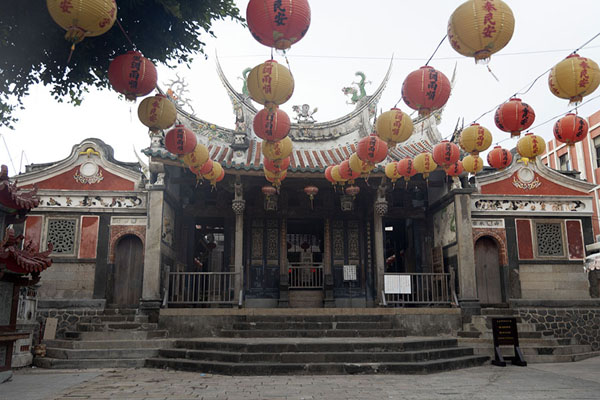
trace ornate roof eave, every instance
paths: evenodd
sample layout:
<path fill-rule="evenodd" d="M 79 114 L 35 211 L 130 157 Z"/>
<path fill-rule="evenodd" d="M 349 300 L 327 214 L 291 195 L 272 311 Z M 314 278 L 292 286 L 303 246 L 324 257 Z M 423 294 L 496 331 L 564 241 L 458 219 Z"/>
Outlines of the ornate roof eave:
<path fill-rule="evenodd" d="M 80 158 L 85 156 L 90 157 L 91 154 L 98 157 L 98 165 L 110 172 L 135 182 L 140 182 L 142 174 L 140 166 L 138 162 L 131 163 L 119 161 L 114 158 L 113 149 L 100 139 L 94 138 L 87 138 L 80 143 L 73 146 L 70 155 L 66 158 L 57 162 L 39 165 L 43 168 L 36 168 L 36 165 L 28 171 L 18 176 L 19 182 L 19 186 L 23 186 L 33 184 L 41 180 L 45 180 L 56 176 L 77 165 Z M 97 150 L 97 152 L 86 152 L 85 150 L 90 147 Z"/>
<path fill-rule="evenodd" d="M 0 264 L 4 264 L 9 271 L 20 274 L 29 274 L 27 273 L 37 274 L 48 268 L 52 265 L 52 260 L 49 256 L 53 249 L 52 244 L 48 242 L 48 250 L 44 252 L 37 252 L 32 249 L 31 242 L 26 242 L 22 247 L 21 243 L 24 238 L 21 234 L 17 236 L 12 228 L 7 228 L 5 232 L 4 238 L 0 243 Z"/>
<path fill-rule="evenodd" d="M 556 182 L 564 186 L 585 193 L 589 193 L 598 186 L 583 180 L 573 178 L 551 168 L 546 165 L 542 162 L 540 157 L 536 157 L 534 161 L 529 161 L 527 166 L 531 168 L 542 177 L 551 181 Z M 483 175 L 476 175 L 477 188 L 480 192 L 482 186 L 501 181 L 507 179 L 520 169 L 526 166 L 522 161 L 515 156 L 510 166 L 502 170 Z"/>
<path fill-rule="evenodd" d="M 17 188 L 16 182 L 10 182 L 8 176 L 8 171 L 7 167 L 3 165 L 0 171 L 0 210 L 8 214 L 25 214 L 33 208 L 37 207 L 39 203 L 39 199 L 36 195 L 37 189 L 23 191 Z"/>

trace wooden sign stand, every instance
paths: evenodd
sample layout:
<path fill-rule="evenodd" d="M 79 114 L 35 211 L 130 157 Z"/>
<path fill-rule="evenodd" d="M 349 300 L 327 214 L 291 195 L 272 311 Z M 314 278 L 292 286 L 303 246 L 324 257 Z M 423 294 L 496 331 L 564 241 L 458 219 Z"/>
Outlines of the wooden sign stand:
<path fill-rule="evenodd" d="M 494 347 L 495 359 L 491 361 L 493 365 L 505 367 L 506 363 L 505 359 L 510 360 L 513 365 L 522 366 L 526 366 L 527 364 L 520 349 L 519 344 L 516 318 L 510 318 L 492 318 L 492 324 Z M 514 356 L 510 357 L 503 357 L 499 346 L 514 346 Z"/>

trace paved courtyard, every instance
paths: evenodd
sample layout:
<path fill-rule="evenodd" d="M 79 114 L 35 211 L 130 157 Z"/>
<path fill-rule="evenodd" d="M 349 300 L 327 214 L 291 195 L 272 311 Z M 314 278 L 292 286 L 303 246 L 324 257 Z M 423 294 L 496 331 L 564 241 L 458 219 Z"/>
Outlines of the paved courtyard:
<path fill-rule="evenodd" d="M 334 376 L 278 376 L 236 377 L 150 369 L 47 370 L 27 369 L 16 371 L 12 381 L 0 385 L 0 400 L 74 400 L 85 399 L 96 400 L 137 399 L 160 400 L 215 399 L 435 399 L 541 399 L 545 400 L 562 399 L 600 399 L 600 357 L 574 363 L 560 364 L 534 364 L 524 368 L 511 366 L 505 368 L 486 366 L 430 375 L 356 375 Z"/>

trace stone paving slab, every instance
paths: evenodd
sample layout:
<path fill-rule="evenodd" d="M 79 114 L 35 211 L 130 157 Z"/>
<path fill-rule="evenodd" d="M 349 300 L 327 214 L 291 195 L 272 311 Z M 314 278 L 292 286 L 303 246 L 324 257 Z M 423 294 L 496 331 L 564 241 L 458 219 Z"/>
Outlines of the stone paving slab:
<path fill-rule="evenodd" d="M 455 400 L 518 399 L 548 400 L 561 399 L 600 399 L 600 357 L 579 362 L 564 364 L 538 364 L 526 367 L 510 366 L 503 368 L 490 365 L 430 375 L 367 375 L 247 377 L 237 377 L 152 369 L 113 369 L 89 371 L 65 370 L 17 370 L 12 382 L 0 385 L 0 400 L 150 400 L 235 399 L 266 399 L 270 400 L 289 399 L 435 399 L 439 398 Z M 39 396 L 45 390 L 45 397 Z"/>

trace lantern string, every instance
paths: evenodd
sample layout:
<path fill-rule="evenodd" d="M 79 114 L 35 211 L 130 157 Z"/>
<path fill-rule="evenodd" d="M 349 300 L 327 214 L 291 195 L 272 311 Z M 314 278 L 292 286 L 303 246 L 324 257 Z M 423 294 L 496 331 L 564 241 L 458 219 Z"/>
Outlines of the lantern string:
<path fill-rule="evenodd" d="M 507 99 L 502 102 L 491 109 L 485 112 L 471 123 L 475 123 L 483 117 L 488 114 L 496 110 L 499 106 L 503 104 L 511 98 L 516 96 L 525 94 L 529 92 L 540 78 L 546 75 L 554 67 L 551 67 L 539 75 L 530 83 L 526 85 Z M 586 46 L 586 45 L 590 43 L 600 35 L 600 31 L 590 39 L 580 46 L 568 54 L 570 55 L 575 53 Z M 527 89 L 523 91 L 526 87 Z"/>
<path fill-rule="evenodd" d="M 429 62 L 431 61 L 438 50 L 447 37 L 447 35 L 446 33 L 435 49 L 433 53 L 429 58 L 425 64 L 425 66 L 428 66 Z"/>
<path fill-rule="evenodd" d="M 126 31 L 125 31 L 118 18 L 116 18 L 116 22 L 118 25 L 120 29 L 132 47 L 132 49 L 136 49 L 136 47 L 133 43 Z"/>
<path fill-rule="evenodd" d="M 288 69 L 290 71 L 290 75 L 292 73 L 290 64 L 286 53 L 284 51 L 284 56 Z"/>

